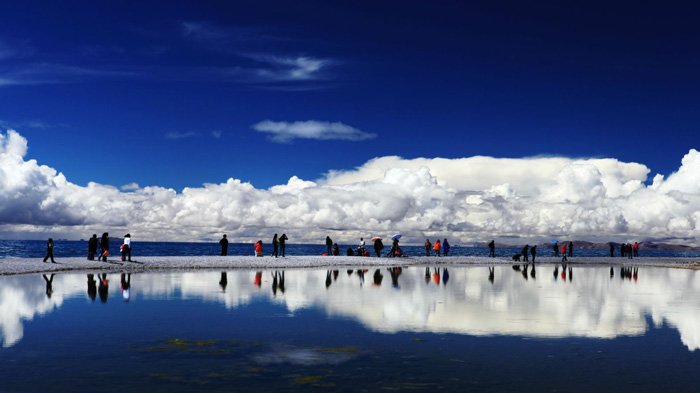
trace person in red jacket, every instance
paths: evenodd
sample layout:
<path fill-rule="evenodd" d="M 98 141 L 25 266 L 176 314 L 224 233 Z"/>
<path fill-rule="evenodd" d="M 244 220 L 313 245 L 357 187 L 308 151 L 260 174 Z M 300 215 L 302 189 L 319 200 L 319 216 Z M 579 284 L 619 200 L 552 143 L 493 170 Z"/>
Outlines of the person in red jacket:
<path fill-rule="evenodd" d="M 561 249 L 562 261 L 563 262 L 567 261 L 567 247 L 566 243 L 564 243 L 561 245 Z"/>
<path fill-rule="evenodd" d="M 434 243 L 433 248 L 433 249 L 438 257 L 442 254 L 440 254 L 441 244 L 439 239 Z"/>
<path fill-rule="evenodd" d="M 261 239 L 254 244 L 255 251 L 255 255 L 258 257 L 262 257 L 263 255 L 263 244 Z"/>

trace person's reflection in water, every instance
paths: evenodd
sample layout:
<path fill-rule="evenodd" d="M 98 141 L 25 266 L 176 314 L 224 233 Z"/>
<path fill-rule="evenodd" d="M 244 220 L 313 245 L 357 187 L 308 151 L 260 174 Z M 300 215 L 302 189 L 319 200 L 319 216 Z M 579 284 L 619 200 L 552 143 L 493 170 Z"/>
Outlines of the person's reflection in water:
<path fill-rule="evenodd" d="M 219 284 L 223 292 L 225 292 L 227 285 L 227 273 L 225 272 L 221 272 L 221 275 L 220 279 Z"/>
<path fill-rule="evenodd" d="M 566 281 L 567 274 L 566 271 L 566 266 L 565 264 L 562 268 L 562 270 L 561 277 L 563 281 Z"/>
<path fill-rule="evenodd" d="M 624 281 L 626 277 L 626 272 L 624 267 L 621 267 L 620 270 L 620 274 L 621 280 L 623 280 Z"/>
<path fill-rule="evenodd" d="M 632 276 L 635 283 L 637 282 L 638 278 L 638 267 L 634 267 L 633 275 Z"/>
<path fill-rule="evenodd" d="M 46 283 L 46 294 L 47 298 L 51 298 L 53 290 L 52 287 L 52 282 L 55 274 L 51 274 L 48 278 L 44 273 L 42 276 Z"/>
<path fill-rule="evenodd" d="M 446 286 L 448 281 L 449 281 L 449 272 L 447 268 L 443 268 L 442 277 L 442 281 L 444 286 Z"/>
<path fill-rule="evenodd" d="M 494 284 L 494 273 L 495 267 L 489 267 L 489 274 L 488 279 L 491 284 Z"/>
<path fill-rule="evenodd" d="M 568 269 L 569 277 L 569 282 L 572 282 L 573 278 L 572 268 L 571 265 Z"/>
<path fill-rule="evenodd" d="M 94 278 L 94 274 L 87 274 L 87 293 L 90 299 L 93 301 L 96 299 L 97 291 L 97 283 L 95 279 Z"/>
<path fill-rule="evenodd" d="M 557 281 L 558 279 L 558 271 L 559 267 L 557 266 L 556 265 L 553 273 L 554 280 Z"/>
<path fill-rule="evenodd" d="M 273 296 L 277 297 L 276 296 L 278 288 L 278 276 L 277 271 L 274 271 L 272 274 L 273 279 L 272 282 L 272 290 Z"/>
<path fill-rule="evenodd" d="M 347 271 L 347 275 L 350 276 L 352 275 L 354 271 L 352 269 L 348 269 Z"/>
<path fill-rule="evenodd" d="M 365 270 L 361 269 L 358 269 L 357 271 L 357 275 L 360 282 L 360 286 L 362 287 L 365 281 L 364 274 L 365 276 Z"/>
<path fill-rule="evenodd" d="M 431 278 L 431 274 L 430 269 L 431 268 L 427 267 L 425 269 L 425 281 L 426 285 L 430 284 Z"/>
<path fill-rule="evenodd" d="M 121 289 L 124 301 L 127 302 L 130 300 L 130 273 L 122 273 L 121 276 Z"/>
<path fill-rule="evenodd" d="M 255 273 L 254 280 L 254 285 L 258 287 L 261 287 L 262 275 L 262 271 L 258 271 Z"/>
<path fill-rule="evenodd" d="M 98 275 L 99 281 L 98 292 L 100 299 L 102 303 L 106 303 L 108 298 L 109 281 L 108 281 L 106 272 L 101 275 L 102 276 Z"/>
<path fill-rule="evenodd" d="M 373 276 L 373 282 L 374 286 L 381 286 L 383 278 L 383 276 L 380 271 L 379 269 L 376 269 Z"/>
<path fill-rule="evenodd" d="M 439 268 L 434 268 L 432 277 L 435 284 L 439 286 L 440 282 L 440 275 Z"/>
<path fill-rule="evenodd" d="M 339 275 L 339 270 L 333 270 L 333 281 L 335 282 L 337 279 Z"/>
<path fill-rule="evenodd" d="M 398 284 L 398 279 L 402 272 L 402 268 L 400 267 L 393 267 L 391 268 L 387 268 L 387 269 L 390 273 L 391 278 L 392 282 L 392 287 L 398 289 L 400 289 L 399 282 Z"/>
<path fill-rule="evenodd" d="M 332 283 L 332 274 L 331 270 L 327 270 L 326 278 L 325 282 L 325 286 L 327 290 L 328 289 Z"/>
<path fill-rule="evenodd" d="M 610 278 L 612 279 L 614 276 L 614 270 L 612 266 L 610 268 Z"/>
<path fill-rule="evenodd" d="M 530 277 L 533 279 L 536 279 L 536 272 L 535 267 L 534 258 L 533 256 L 533 261 L 530 273 Z"/>
<path fill-rule="evenodd" d="M 521 272 L 522 275 L 525 280 L 528 280 L 528 264 L 524 264 L 522 269 Z"/>
<path fill-rule="evenodd" d="M 285 293 L 285 274 L 284 270 L 278 273 L 278 287 L 279 291 L 283 294 Z"/>

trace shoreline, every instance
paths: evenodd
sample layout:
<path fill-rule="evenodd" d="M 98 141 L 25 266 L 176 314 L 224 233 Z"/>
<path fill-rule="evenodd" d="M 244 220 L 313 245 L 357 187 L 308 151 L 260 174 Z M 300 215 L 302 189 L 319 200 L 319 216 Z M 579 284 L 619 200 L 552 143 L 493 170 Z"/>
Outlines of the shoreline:
<path fill-rule="evenodd" d="M 90 271 L 111 272 L 135 272 L 199 270 L 271 269 L 366 267 L 415 266 L 464 266 L 521 265 L 526 262 L 515 262 L 507 257 L 498 257 L 494 258 L 469 256 L 381 258 L 369 257 L 335 256 L 331 257 L 317 256 L 291 256 L 283 258 L 244 256 L 151 256 L 134 258 L 132 262 L 122 262 L 114 257 L 106 262 L 90 261 L 82 257 L 56 258 L 57 263 L 43 262 L 41 258 L 12 258 L 0 259 L 0 275 L 11 275 L 45 273 Z M 567 264 L 583 266 L 637 266 L 679 268 L 700 270 L 700 258 L 686 257 L 642 257 L 631 259 L 616 257 L 571 257 Z M 535 265 L 553 265 L 562 263 L 559 257 L 539 257 Z"/>

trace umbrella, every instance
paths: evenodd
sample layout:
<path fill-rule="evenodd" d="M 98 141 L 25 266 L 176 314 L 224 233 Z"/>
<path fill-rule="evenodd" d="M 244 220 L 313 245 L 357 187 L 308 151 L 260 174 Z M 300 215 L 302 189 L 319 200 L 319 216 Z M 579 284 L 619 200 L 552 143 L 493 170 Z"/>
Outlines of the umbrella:
<path fill-rule="evenodd" d="M 371 241 L 382 240 L 382 238 L 378 236 L 374 236 L 376 237 L 372 237 L 371 240 Z"/>
<path fill-rule="evenodd" d="M 391 236 L 392 239 L 397 240 L 401 238 L 402 236 L 400 233 L 396 233 L 398 234 L 393 234 L 395 235 Z"/>

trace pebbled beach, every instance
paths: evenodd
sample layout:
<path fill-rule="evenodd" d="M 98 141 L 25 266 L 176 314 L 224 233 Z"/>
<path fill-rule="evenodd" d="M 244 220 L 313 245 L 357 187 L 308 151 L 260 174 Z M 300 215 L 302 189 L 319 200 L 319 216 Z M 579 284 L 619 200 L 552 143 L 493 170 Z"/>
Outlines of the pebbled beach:
<path fill-rule="evenodd" d="M 10 258 L 0 259 L 0 275 L 7 275 L 70 271 L 140 272 L 147 271 L 192 270 L 206 269 L 213 270 L 227 269 L 274 269 L 392 266 L 418 266 L 503 265 L 522 264 L 526 262 L 515 262 L 506 257 L 493 258 L 468 256 L 383 258 L 340 256 L 331 257 L 323 256 L 291 256 L 284 258 L 241 256 L 150 256 L 133 258 L 133 262 L 123 262 L 118 259 L 110 259 L 106 262 L 87 260 L 79 257 L 57 258 L 55 263 L 45 263 L 39 258 Z M 602 257 L 571 257 L 566 264 L 581 265 L 614 266 L 627 265 L 700 269 L 700 258 L 670 258 L 642 257 L 634 259 Z M 562 263 L 559 257 L 539 257 L 536 265 L 548 265 Z"/>

